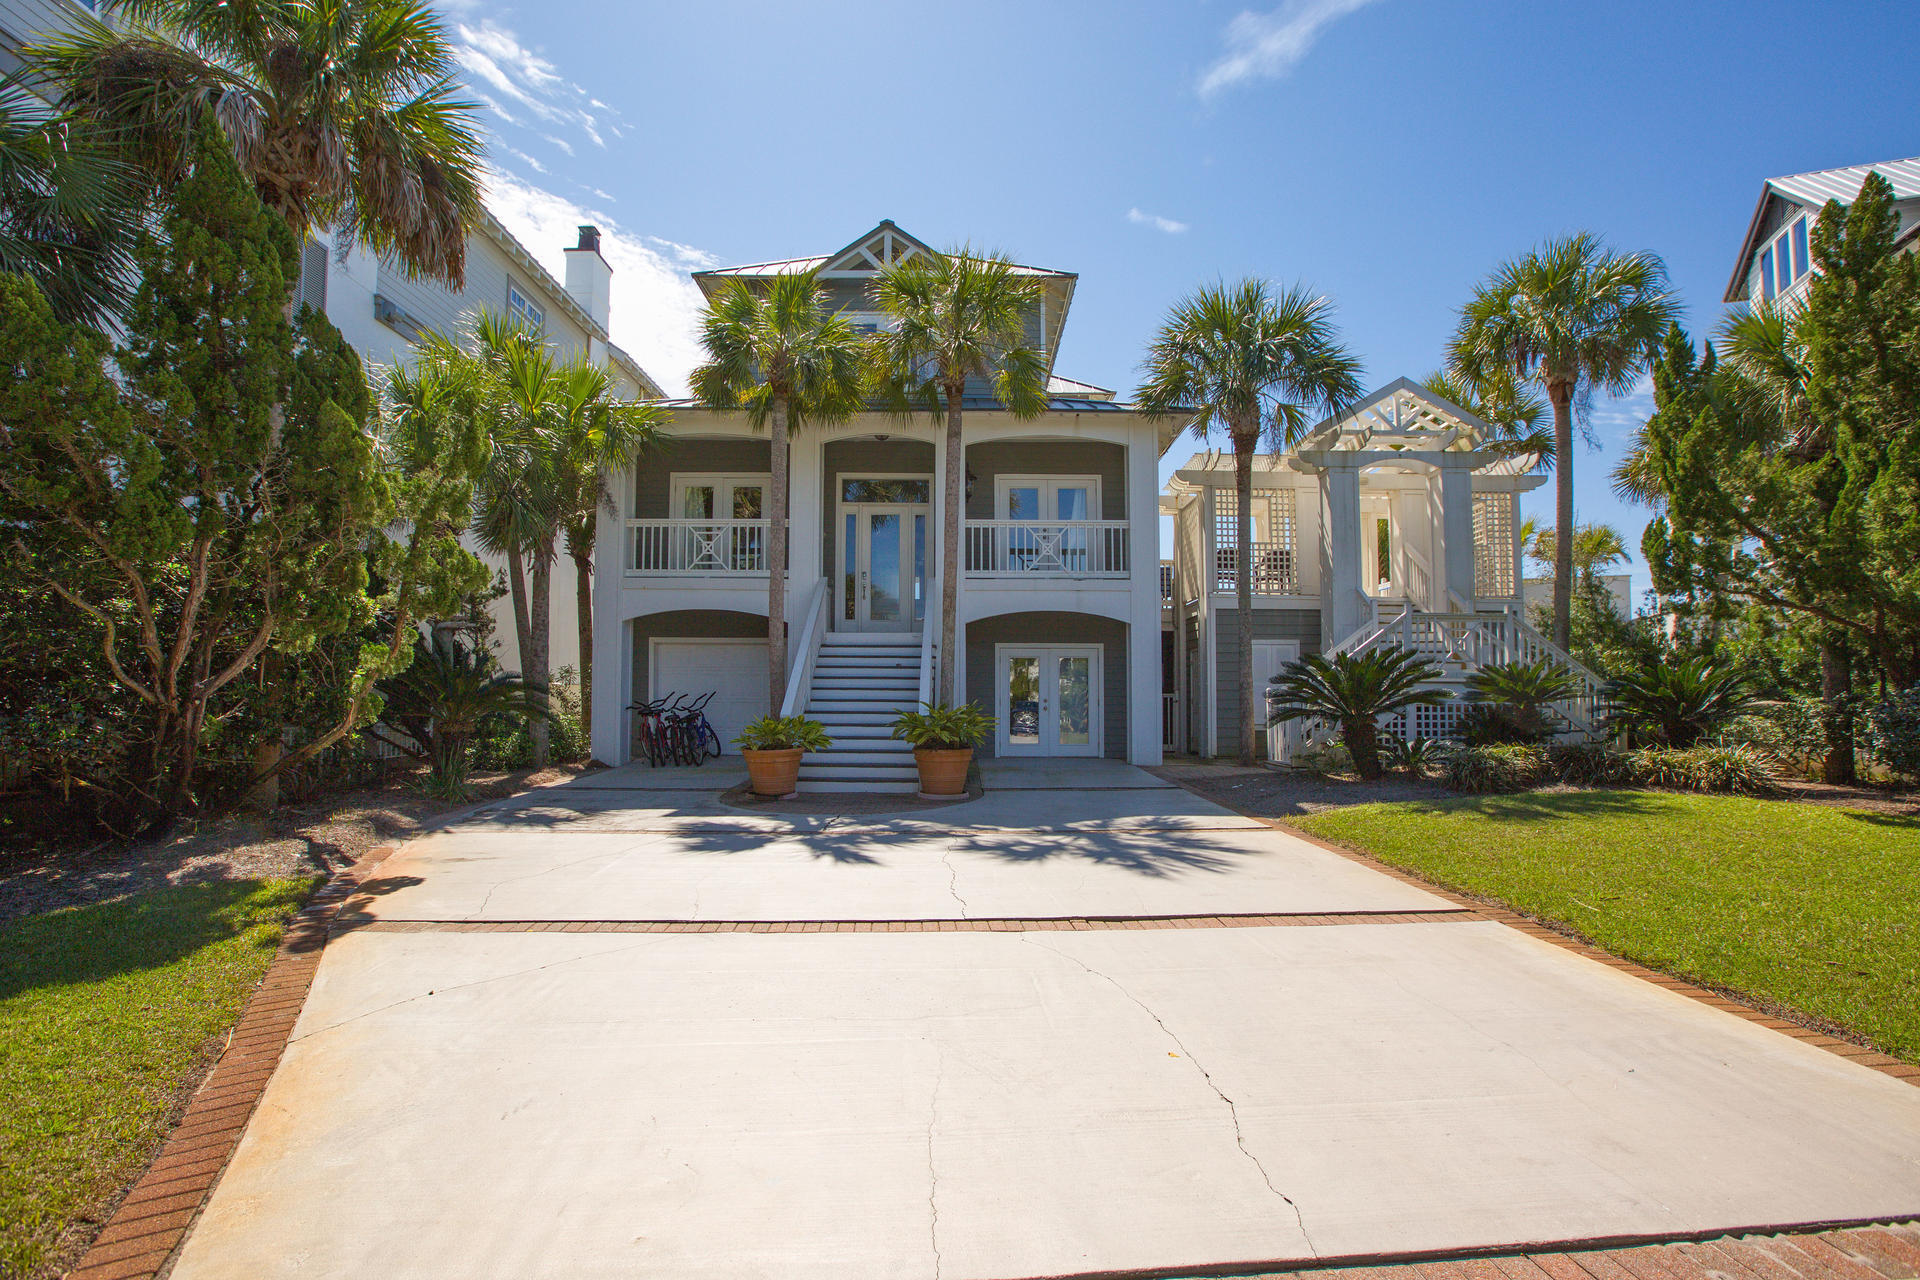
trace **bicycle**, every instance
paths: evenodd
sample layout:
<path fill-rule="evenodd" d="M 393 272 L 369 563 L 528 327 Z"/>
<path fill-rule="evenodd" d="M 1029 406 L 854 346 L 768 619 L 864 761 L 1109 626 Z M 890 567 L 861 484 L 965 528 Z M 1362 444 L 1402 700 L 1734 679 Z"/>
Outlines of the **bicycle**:
<path fill-rule="evenodd" d="M 629 707 L 639 718 L 638 726 L 641 745 L 651 767 L 658 767 L 673 760 L 671 734 L 665 719 L 670 703 L 677 696 L 670 692 L 666 697 L 650 702 L 635 702 Z"/>
<path fill-rule="evenodd" d="M 716 732 L 704 714 L 704 708 L 716 694 L 715 689 L 688 703 L 683 700 L 664 716 L 672 734 L 677 758 L 684 764 L 696 766 L 722 754 L 722 746 Z"/>

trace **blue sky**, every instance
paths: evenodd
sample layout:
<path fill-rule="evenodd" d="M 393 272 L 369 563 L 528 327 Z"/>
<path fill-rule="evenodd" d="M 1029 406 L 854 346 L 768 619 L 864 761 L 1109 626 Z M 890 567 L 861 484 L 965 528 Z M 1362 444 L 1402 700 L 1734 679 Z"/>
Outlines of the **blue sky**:
<path fill-rule="evenodd" d="M 1124 391 L 1135 383 L 1139 355 L 1165 309 L 1199 281 L 1253 274 L 1308 284 L 1331 297 L 1370 386 L 1436 368 L 1459 303 L 1495 264 L 1553 234 L 1588 228 L 1618 246 L 1661 253 L 1696 331 L 1709 330 L 1764 177 L 1920 153 L 1911 95 L 1897 90 L 1920 59 L 1920 24 L 1893 3 L 1469 3 L 1464 0 L 1286 0 L 1278 5 L 972 0 L 967 4 L 715 1 L 695 5 L 449 0 L 443 6 L 493 133 L 495 211 L 556 271 L 575 221 L 599 222 L 616 272 L 614 336 L 671 387 L 694 361 L 692 268 L 831 251 L 885 217 L 938 246 L 966 240 L 1081 275 L 1058 371 Z M 1615 502 L 1604 478 L 1648 397 L 1595 405 L 1597 448 L 1576 457 L 1580 516 L 1619 524 L 1635 549 L 1645 513 Z M 1550 487 L 1529 497 L 1528 513 L 1551 517 Z"/>

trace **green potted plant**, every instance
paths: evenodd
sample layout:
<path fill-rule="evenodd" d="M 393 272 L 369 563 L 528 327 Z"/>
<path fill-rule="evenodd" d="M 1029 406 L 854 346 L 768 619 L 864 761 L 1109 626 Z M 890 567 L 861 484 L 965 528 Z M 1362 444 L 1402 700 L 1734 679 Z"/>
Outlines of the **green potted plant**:
<path fill-rule="evenodd" d="M 893 723 L 893 737 L 913 744 L 922 798 L 939 798 L 963 794 L 973 750 L 992 730 L 992 720 L 972 702 L 956 706 L 928 702 L 921 704 L 924 709 L 902 712 Z"/>
<path fill-rule="evenodd" d="M 797 777 L 802 756 L 807 752 L 824 750 L 832 743 L 821 722 L 797 714 L 789 716 L 764 716 L 748 724 L 734 742 L 741 750 L 749 770 L 751 789 L 755 795 L 778 798 L 793 794 L 797 789 Z"/>

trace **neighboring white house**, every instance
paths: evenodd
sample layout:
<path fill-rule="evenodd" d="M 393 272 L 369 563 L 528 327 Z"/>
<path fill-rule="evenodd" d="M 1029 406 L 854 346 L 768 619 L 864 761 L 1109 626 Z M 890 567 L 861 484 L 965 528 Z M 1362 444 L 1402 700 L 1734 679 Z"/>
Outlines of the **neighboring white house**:
<path fill-rule="evenodd" d="M 563 359 L 584 358 L 610 370 L 622 399 L 658 399 L 664 393 L 632 357 L 608 340 L 611 269 L 599 251 L 599 232 L 591 226 L 580 227 L 578 242 L 566 250 L 566 283 L 555 280 L 499 221 L 485 211 L 468 238 L 465 285 L 458 291 L 434 282 L 409 279 L 405 272 L 357 243 L 338 253 L 325 236 L 316 236 L 305 245 L 296 299 L 323 311 L 370 368 L 408 362 L 419 339 L 429 332 L 454 333 L 466 317 L 483 307 L 516 316 L 543 332 L 555 353 Z M 574 568 L 560 547 L 552 573 L 550 670 L 580 664 Z M 503 596 L 492 606 L 500 661 L 507 670 L 519 670 L 520 659 L 509 599 Z M 505 562 L 482 554 L 497 573 Z"/>
<path fill-rule="evenodd" d="M 1849 206 L 1857 197 L 1869 172 L 1878 172 L 1892 186 L 1899 229 L 1899 244 L 1910 253 L 1920 241 L 1920 157 L 1811 172 L 1768 179 L 1763 186 L 1723 300 L 1729 303 L 1761 304 L 1796 300 L 1803 295 L 1814 270 L 1808 238 L 1821 210 L 1830 199 Z"/>
<path fill-rule="evenodd" d="M 1241 652 L 1237 608 L 1237 498 L 1231 454 L 1198 453 L 1171 477 L 1161 504 L 1175 526 L 1166 612 L 1174 686 L 1167 727 L 1174 748 L 1198 755 L 1227 754 L 1237 749 L 1242 663 L 1252 661 L 1257 700 L 1270 678 L 1304 653 L 1359 653 L 1396 645 L 1418 650 L 1442 666 L 1443 684 L 1458 685 L 1475 666 L 1494 661 L 1546 659 L 1577 671 L 1587 692 L 1563 710 L 1578 727 L 1589 722 L 1598 681 L 1526 624 L 1522 607 L 1518 496 L 1544 482 L 1525 459 L 1482 447 L 1492 433 L 1483 421 L 1404 377 L 1366 397 L 1352 410 L 1322 422 L 1291 451 L 1254 460 L 1251 577 L 1254 635 L 1251 655 Z M 1407 736 L 1440 737 L 1450 732 L 1460 709 L 1458 703 L 1418 708 L 1391 728 Z M 1299 746 L 1306 728 L 1296 725 L 1269 745 L 1280 759 Z"/>
<path fill-rule="evenodd" d="M 623 479 L 622 521 L 602 521 L 597 563 L 625 570 L 596 574 L 594 756 L 611 765 L 633 758 L 637 722 L 628 705 L 673 693 L 716 694 L 706 711 L 724 741 L 768 710 L 805 711 L 828 723 L 836 746 L 803 762 L 802 789 L 914 789 L 912 758 L 886 727 L 899 708 L 931 696 L 940 662 L 953 667 L 959 691 L 994 715 L 995 735 L 982 752 L 999 756 L 1099 755 L 1148 765 L 1161 759 L 1160 605 L 1156 502 L 1158 461 L 1172 433 L 1098 387 L 1054 378 L 1049 409 L 1037 419 L 1017 421 L 982 387 L 965 408 L 964 564 L 941 563 L 944 422 L 866 412 L 839 426 L 797 432 L 792 443 L 787 648 L 791 678 L 781 709 L 767 706 L 766 488 L 770 472 L 770 441 L 742 415 L 673 401 L 669 447 L 643 455 Z M 921 242 L 886 221 L 836 253 L 695 274 L 709 296 L 724 284 L 818 267 L 831 300 L 860 326 L 886 325 L 867 295 L 880 267 L 928 251 Z M 1051 363 L 1073 299 L 1074 274 L 1027 267 L 1043 290 L 1028 329 Z M 942 576 L 958 573 L 959 651 L 937 653 Z"/>
<path fill-rule="evenodd" d="M 1598 580 L 1614 613 L 1623 620 L 1632 618 L 1631 574 L 1599 574 Z M 1522 584 L 1523 603 L 1530 617 L 1536 608 L 1552 606 L 1553 581 L 1551 577 L 1525 578 Z"/>
<path fill-rule="evenodd" d="M 599 252 L 598 230 L 581 226 L 579 242 L 566 250 L 566 281 L 563 287 L 493 215 L 484 211 L 468 238 L 465 285 L 459 290 L 414 279 L 356 243 L 337 253 L 331 237 L 317 234 L 304 247 L 295 300 L 323 310 L 375 376 L 375 367 L 410 360 L 415 341 L 428 330 L 453 333 L 463 317 L 483 306 L 518 315 L 545 333 L 554 351 L 564 359 L 581 355 L 610 370 L 624 399 L 657 399 L 664 393 L 631 356 L 609 342 L 608 331 L 611 269 Z M 75 0 L 0 0 L 0 74 L 21 66 L 17 50 L 95 16 L 95 6 Z M 553 671 L 580 663 L 573 563 L 561 552 L 553 570 L 550 661 Z M 518 670 L 521 660 L 508 600 L 504 597 L 493 606 L 500 660 L 508 670 Z M 483 555 L 497 572 L 504 564 Z"/>

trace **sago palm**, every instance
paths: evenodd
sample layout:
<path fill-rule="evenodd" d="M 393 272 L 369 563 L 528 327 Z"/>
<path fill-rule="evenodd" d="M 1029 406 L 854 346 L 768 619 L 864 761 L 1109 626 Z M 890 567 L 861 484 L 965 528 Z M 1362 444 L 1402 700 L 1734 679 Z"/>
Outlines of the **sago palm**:
<path fill-rule="evenodd" d="M 102 326 L 125 307 L 135 274 L 131 249 L 140 221 L 143 192 L 137 169 L 119 159 L 91 122 L 61 112 L 36 93 L 26 73 L 17 71 L 0 78 L 0 270 L 34 279 L 61 321 Z"/>
<path fill-rule="evenodd" d="M 136 160 L 164 184 L 181 172 L 196 123 L 208 111 L 218 120 L 264 204 L 285 219 L 300 241 L 317 225 L 348 233 L 413 274 L 457 285 L 463 280 L 466 231 L 480 208 L 478 108 L 460 95 L 453 50 L 434 8 L 412 0 L 119 0 L 108 5 L 114 26 L 88 18 L 29 54 L 36 66 L 58 84 L 66 106 L 111 128 Z"/>
<path fill-rule="evenodd" d="M 601 367 L 579 362 L 561 370 L 561 401 L 547 445 L 555 454 L 554 481 L 556 509 L 563 528 L 566 552 L 574 564 L 582 734 L 590 744 L 592 723 L 593 625 L 592 559 L 600 514 L 618 512 L 608 477 L 628 471 L 638 451 L 655 445 L 666 414 L 657 405 L 618 399 L 611 376 Z"/>
<path fill-rule="evenodd" d="M 1173 308 L 1149 348 L 1136 402 L 1155 416 L 1178 416 L 1202 440 L 1218 429 L 1228 434 L 1235 460 L 1237 641 L 1241 655 L 1252 654 L 1252 460 L 1264 440 L 1275 451 L 1292 447 L 1319 416 L 1340 411 L 1359 396 L 1359 360 L 1338 340 L 1330 302 L 1297 285 L 1276 293 L 1266 281 L 1251 278 L 1234 285 L 1203 286 Z M 1254 760 L 1256 709 L 1251 661 L 1240 663 L 1239 760 L 1246 765 Z"/>
<path fill-rule="evenodd" d="M 840 313 L 830 311 L 815 271 L 779 275 L 762 287 L 737 279 L 713 297 L 700 323 L 706 358 L 690 379 L 697 399 L 713 409 L 745 409 L 753 426 L 770 429 L 770 492 L 768 496 L 768 707 L 774 715 L 781 709 L 787 680 L 786 589 L 791 432 L 804 424 L 844 422 L 862 402 L 861 340 Z"/>
<path fill-rule="evenodd" d="M 1378 718 L 1415 705 L 1433 705 L 1447 701 L 1449 693 L 1430 684 L 1441 676 L 1440 669 L 1412 650 L 1397 647 L 1372 650 L 1357 656 L 1341 653 L 1330 658 L 1312 653 L 1290 663 L 1269 685 L 1270 716 L 1274 720 L 1317 719 L 1335 723 L 1362 779 L 1377 779 L 1382 772 L 1379 760 Z"/>
<path fill-rule="evenodd" d="M 474 735 L 493 717 L 542 714 L 528 687 L 517 674 L 494 671 L 489 653 L 438 632 L 431 643 L 416 639 L 412 661 L 406 669 L 378 683 L 384 702 L 379 719 L 424 751 L 432 767 L 434 788 L 447 799 L 465 798 L 469 746 Z M 385 738 L 406 750 L 407 741 Z"/>
<path fill-rule="evenodd" d="M 1681 662 L 1662 661 L 1609 682 L 1606 689 L 1611 723 L 1666 746 L 1683 749 L 1693 746 L 1703 736 L 1752 709 L 1759 703 L 1751 678 L 1740 669 L 1704 656 Z"/>
<path fill-rule="evenodd" d="M 1540 385 L 1552 408 L 1557 529 L 1553 597 L 1553 641 L 1564 650 L 1569 642 L 1573 563 L 1573 422 L 1595 390 L 1622 395 L 1633 387 L 1680 308 L 1668 286 L 1664 264 L 1656 254 L 1613 252 L 1587 232 L 1553 240 L 1497 269 L 1466 303 L 1447 354 L 1450 371 L 1470 385 L 1481 386 L 1501 377 Z"/>
<path fill-rule="evenodd" d="M 1001 408 L 1020 419 L 1037 418 L 1046 408 L 1047 361 L 1044 352 L 1027 340 L 1028 325 L 1041 301 L 1041 284 L 1005 256 L 961 247 L 950 252 L 917 254 L 883 268 L 872 289 L 875 306 L 892 318 L 892 326 L 872 339 L 874 378 L 884 401 L 898 414 L 922 412 L 945 419 L 940 575 L 942 583 L 938 702 L 954 704 L 958 576 L 963 570 L 961 530 L 965 469 L 963 400 L 970 380 L 988 387 Z"/>

